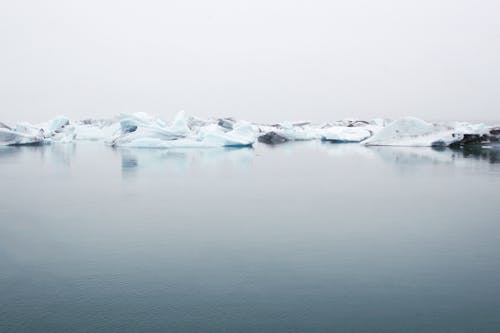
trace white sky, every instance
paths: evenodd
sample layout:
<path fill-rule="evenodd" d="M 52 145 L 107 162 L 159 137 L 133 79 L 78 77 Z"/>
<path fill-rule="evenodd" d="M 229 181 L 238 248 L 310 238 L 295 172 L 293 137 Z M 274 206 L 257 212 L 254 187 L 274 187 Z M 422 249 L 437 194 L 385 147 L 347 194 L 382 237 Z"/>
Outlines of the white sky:
<path fill-rule="evenodd" d="M 289 0 L 157 0 L 80 0 L 1 0 L 0 5 L 0 121 L 40 121 L 61 114 L 74 118 L 111 116 L 120 112 L 143 111 L 169 118 L 179 109 L 198 116 L 227 116 L 256 121 L 274 121 L 288 119 L 331 120 L 348 117 L 394 117 L 412 115 L 427 119 L 500 120 L 500 0 L 378 0 L 307 1 Z"/>

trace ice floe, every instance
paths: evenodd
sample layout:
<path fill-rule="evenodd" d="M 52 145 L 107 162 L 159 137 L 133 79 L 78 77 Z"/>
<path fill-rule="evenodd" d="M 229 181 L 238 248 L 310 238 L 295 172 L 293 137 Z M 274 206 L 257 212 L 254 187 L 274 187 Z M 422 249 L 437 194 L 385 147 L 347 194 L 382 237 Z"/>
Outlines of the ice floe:
<path fill-rule="evenodd" d="M 235 122 L 231 129 L 212 123 L 202 126 L 198 126 L 191 122 L 191 127 L 188 125 L 190 121 L 183 112 L 179 112 L 176 116 L 171 124 L 165 123 L 159 119 L 155 118 L 146 118 L 142 115 L 135 114 L 131 116 L 124 115 L 120 121 L 120 132 L 108 142 L 110 145 L 120 147 L 164 148 L 171 148 L 190 147 L 194 148 L 205 147 L 237 147 L 250 146 L 254 143 L 255 138 L 251 124 L 244 122 Z"/>
<path fill-rule="evenodd" d="M 307 121 L 294 122 L 290 121 L 272 124 L 260 124 L 237 120 L 230 117 L 205 119 L 189 116 L 180 110 L 171 121 L 142 112 L 130 114 L 124 114 L 108 119 L 89 119 L 74 121 L 64 116 L 59 116 L 49 121 L 38 124 L 21 123 L 11 126 L 0 123 L 0 145 L 18 145 L 40 143 L 53 144 L 72 143 L 78 141 L 100 141 L 115 147 L 160 148 L 197 148 L 220 147 L 240 147 L 251 146 L 257 141 L 267 144 L 278 144 L 290 141 L 301 141 L 320 140 L 335 143 L 359 143 L 370 146 L 461 146 L 482 143 L 500 142 L 500 129 L 482 124 L 473 124 L 462 122 L 442 123 L 436 124 L 412 117 L 405 117 L 391 122 L 381 118 L 371 120 L 349 119 L 317 124 Z"/>
<path fill-rule="evenodd" d="M 17 124 L 14 128 L 12 128 L 0 122 L 0 145 L 17 145 L 38 144 L 43 143 L 45 138 L 43 129 L 38 128 L 34 127 L 29 124 L 25 123 L 21 123 Z"/>
<path fill-rule="evenodd" d="M 411 117 L 404 117 L 393 122 L 388 125 L 369 138 L 363 141 L 363 144 L 377 146 L 411 146 L 415 147 L 434 146 L 449 146 L 455 144 L 460 144 L 466 137 L 484 137 L 486 141 L 489 133 L 489 128 L 483 124 L 458 123 L 447 125 L 437 124 L 433 124 L 417 118 Z"/>
<path fill-rule="evenodd" d="M 330 141 L 335 143 L 339 143 L 360 142 L 370 137 L 373 132 L 366 128 L 362 127 L 352 127 L 338 126 L 334 126 L 323 130 L 322 136 L 322 140 L 326 141 Z"/>
<path fill-rule="evenodd" d="M 283 122 L 283 123 L 268 125 L 258 125 L 256 130 L 260 133 L 259 137 L 264 136 L 269 133 L 274 133 L 267 136 L 275 136 L 281 138 L 278 140 L 268 140 L 266 136 L 259 140 L 265 143 L 273 141 L 273 144 L 278 143 L 274 141 L 279 141 L 283 142 L 288 141 L 302 141 L 318 139 L 320 138 L 320 134 L 317 127 L 311 126 L 310 122 L 300 122 L 296 123 L 290 122 Z"/>

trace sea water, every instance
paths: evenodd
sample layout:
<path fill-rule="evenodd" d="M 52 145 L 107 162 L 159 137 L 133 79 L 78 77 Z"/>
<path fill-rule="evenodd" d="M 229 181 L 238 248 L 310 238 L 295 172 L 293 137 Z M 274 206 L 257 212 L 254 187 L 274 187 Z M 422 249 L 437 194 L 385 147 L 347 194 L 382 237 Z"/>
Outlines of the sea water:
<path fill-rule="evenodd" d="M 240 149 L 168 150 L 114 149 L 97 142 L 26 147 L 0 147 L 0 332 L 434 332 L 499 332 L 500 323 L 500 150 L 496 148 L 473 148 L 461 150 L 422 148 L 366 147 L 355 144 L 334 144 L 310 142 Z"/>

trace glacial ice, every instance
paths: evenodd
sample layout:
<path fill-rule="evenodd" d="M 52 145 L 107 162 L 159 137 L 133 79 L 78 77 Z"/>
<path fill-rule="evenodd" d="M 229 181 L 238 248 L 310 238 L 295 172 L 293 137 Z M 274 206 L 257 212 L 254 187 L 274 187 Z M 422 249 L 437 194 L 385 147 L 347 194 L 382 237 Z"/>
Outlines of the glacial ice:
<path fill-rule="evenodd" d="M 280 124 L 280 128 L 276 132 L 291 141 L 296 141 L 313 140 L 319 138 L 319 134 L 316 128 L 312 127 L 309 123 L 303 124 L 296 124 L 289 122 L 285 122 Z"/>
<path fill-rule="evenodd" d="M 64 116 L 59 116 L 53 119 L 54 120 L 49 121 L 48 126 L 48 130 L 52 132 L 56 132 L 60 131 L 66 126 L 70 124 L 69 118 L 68 118 Z"/>
<path fill-rule="evenodd" d="M 322 140 L 327 141 L 338 143 L 360 142 L 370 137 L 373 134 L 370 130 L 363 127 L 350 127 L 338 126 L 334 126 L 323 130 L 322 136 Z"/>
<path fill-rule="evenodd" d="M 309 122 L 284 122 L 276 124 L 259 124 L 236 120 L 232 118 L 218 118 L 204 119 L 188 116 L 181 110 L 171 121 L 166 121 L 161 118 L 142 112 L 131 114 L 122 114 L 112 119 L 87 119 L 79 121 L 71 121 L 68 117 L 60 116 L 41 124 L 18 123 L 11 127 L 0 122 L 0 145 L 17 145 L 39 143 L 59 144 L 85 140 L 100 141 L 116 147 L 169 148 L 243 147 L 253 145 L 257 138 L 260 142 L 274 144 L 290 141 L 321 140 L 336 143 L 355 142 L 370 146 L 448 146 L 500 141 L 500 129 L 482 124 L 473 124 L 462 122 L 439 124 L 430 123 L 414 117 L 405 117 L 389 123 L 386 119 L 374 119 L 370 121 L 355 119 L 346 119 L 328 123 L 316 124 Z"/>
<path fill-rule="evenodd" d="M 366 121 L 355 119 L 345 119 L 329 123 L 325 123 L 317 125 L 310 122 L 284 122 L 273 125 L 258 125 L 256 130 L 260 133 L 258 138 L 261 142 L 274 144 L 289 141 L 324 140 L 338 143 L 359 142 L 371 136 L 382 128 L 385 123 L 384 119 L 375 119 L 371 121 Z"/>
<path fill-rule="evenodd" d="M 17 124 L 14 128 L 12 128 L 0 122 L 0 145 L 22 145 L 44 143 L 44 132 L 42 129 L 38 129 L 26 123 L 21 123 Z"/>
<path fill-rule="evenodd" d="M 461 141 L 467 135 L 484 135 L 488 134 L 488 127 L 482 124 L 473 125 L 466 123 L 457 123 L 450 125 L 432 124 L 420 119 L 412 117 L 404 117 L 393 122 L 388 125 L 369 138 L 361 142 L 365 145 L 376 146 L 411 146 L 415 147 L 436 146 L 447 146 Z"/>
<path fill-rule="evenodd" d="M 167 124 L 156 118 L 146 118 L 142 115 L 135 114 L 131 116 L 123 115 L 120 121 L 121 131 L 109 141 L 109 145 L 121 147 L 160 148 L 201 147 L 237 147 L 250 146 L 254 143 L 255 138 L 251 124 L 244 122 L 236 122 L 231 130 L 213 123 L 203 126 L 193 125 L 189 127 L 189 119 L 182 110 L 175 117 L 171 124 Z"/>

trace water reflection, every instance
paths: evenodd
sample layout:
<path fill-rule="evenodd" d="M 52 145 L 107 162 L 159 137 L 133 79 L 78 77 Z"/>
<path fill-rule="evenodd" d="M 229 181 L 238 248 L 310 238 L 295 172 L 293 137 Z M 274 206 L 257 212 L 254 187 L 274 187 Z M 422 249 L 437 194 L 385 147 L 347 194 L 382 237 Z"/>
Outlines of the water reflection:
<path fill-rule="evenodd" d="M 4 146 L 0 146 L 0 158 L 6 160 L 17 155 L 21 152 L 20 147 Z"/>
<path fill-rule="evenodd" d="M 169 150 L 120 148 L 115 150 L 121 157 L 121 166 L 123 175 L 134 175 L 139 169 L 161 167 L 162 170 L 172 170 L 180 173 L 184 173 L 193 168 L 205 168 L 229 166 L 238 169 L 243 169 L 250 168 L 255 154 L 254 149 L 250 148 L 224 148 L 202 149 L 167 149 Z"/>
<path fill-rule="evenodd" d="M 390 163 L 395 163 L 399 165 L 410 165 L 415 166 L 427 164 L 432 164 L 453 163 L 457 161 L 468 160 L 474 160 L 486 162 L 490 164 L 495 164 L 500 163 L 500 145 L 474 145 L 456 148 L 440 147 L 417 147 L 365 146 L 358 144 L 339 144 L 324 142 L 320 145 L 321 150 L 332 156 L 347 158 L 354 155 L 361 156 L 369 158 L 377 156 Z M 290 146 L 286 149 L 290 150 Z"/>
<path fill-rule="evenodd" d="M 259 145 L 255 148 L 224 148 L 202 149 L 145 149 L 111 148 L 102 146 L 101 149 L 113 152 L 121 159 L 121 169 L 123 175 L 134 175 L 139 169 L 159 167 L 178 173 L 184 173 L 195 168 L 220 168 L 247 169 L 252 167 L 255 156 L 259 156 L 260 152 L 265 151 L 269 154 L 283 153 L 287 155 L 293 155 L 303 151 L 316 151 L 327 154 L 335 158 L 379 158 L 388 163 L 404 166 L 413 167 L 423 165 L 431 165 L 475 162 L 485 164 L 500 164 L 500 145 L 481 146 L 481 145 L 457 148 L 435 147 L 390 147 L 386 146 L 368 147 L 358 144 L 338 144 L 316 141 L 290 142 L 285 144 L 273 146 Z M 67 168 L 71 166 L 76 156 L 84 154 L 77 154 L 78 149 L 85 151 L 95 149 L 95 143 L 80 143 L 76 144 L 58 144 L 38 146 L 6 146 L 0 147 L 0 160 L 5 163 L 12 159 L 29 159 L 38 158 L 45 164 Z"/>
<path fill-rule="evenodd" d="M 366 147 L 356 144 L 326 144 L 318 141 L 293 143 L 274 147 L 259 144 L 253 149 L 196 149 L 174 150 L 114 149 L 98 143 L 36 147 L 7 147 L 0 149 L 0 196 L 0 331 L 49 332 L 139 332 L 143 331 L 182 332 L 200 331 L 200 321 L 207 332 L 257 330 L 264 332 L 304 331 L 345 332 L 404 332 L 409 326 L 420 332 L 497 332 L 500 325 L 500 256 L 497 194 L 499 173 L 483 169 L 498 167 L 498 150 L 491 148 L 476 150 L 388 147 Z"/>
<path fill-rule="evenodd" d="M 57 165 L 69 166 L 76 155 L 76 144 L 72 143 L 66 144 L 40 145 L 12 146 L 0 146 L 0 159 L 19 158 L 23 158 L 23 156 L 30 156 L 27 158 L 31 159 L 34 155 L 38 157 L 44 162 Z"/>
<path fill-rule="evenodd" d="M 321 150 L 331 156 L 336 157 L 342 158 L 357 157 L 372 158 L 377 156 L 374 151 L 364 146 L 357 143 L 343 143 L 341 144 L 337 143 L 325 142 L 320 142 L 319 146 Z"/>
<path fill-rule="evenodd" d="M 488 162 L 492 164 L 500 163 L 500 145 L 482 146 L 478 146 L 473 145 L 465 147 L 449 149 L 454 151 L 455 153 L 460 154 L 463 158 L 470 159 L 474 159 Z"/>
<path fill-rule="evenodd" d="M 452 151 L 446 148 L 440 151 L 427 147 L 367 147 L 374 152 L 385 161 L 389 163 L 393 163 L 399 165 L 412 166 L 412 167 L 416 166 L 434 164 L 449 164 L 453 163 L 456 157 Z"/>

